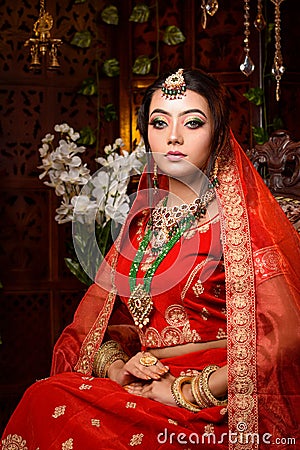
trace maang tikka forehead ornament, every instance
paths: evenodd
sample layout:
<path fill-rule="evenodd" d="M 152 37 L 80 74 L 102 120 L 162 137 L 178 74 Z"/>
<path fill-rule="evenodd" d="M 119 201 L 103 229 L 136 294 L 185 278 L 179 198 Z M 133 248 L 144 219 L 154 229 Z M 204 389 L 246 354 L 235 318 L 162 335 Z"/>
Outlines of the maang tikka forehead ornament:
<path fill-rule="evenodd" d="M 184 69 L 181 68 L 175 73 L 167 77 L 163 84 L 162 89 L 162 96 L 166 98 L 171 100 L 174 99 L 180 99 L 185 95 L 186 89 L 186 84 L 184 79 L 183 74 Z"/>

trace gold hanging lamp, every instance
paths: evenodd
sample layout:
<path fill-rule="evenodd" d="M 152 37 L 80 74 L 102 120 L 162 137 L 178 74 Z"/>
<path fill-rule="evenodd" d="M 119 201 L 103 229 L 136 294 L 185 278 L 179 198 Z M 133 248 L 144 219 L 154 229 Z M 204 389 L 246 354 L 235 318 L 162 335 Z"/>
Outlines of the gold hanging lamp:
<path fill-rule="evenodd" d="M 33 27 L 33 31 L 35 36 L 34 38 L 30 38 L 25 42 L 25 46 L 30 46 L 31 61 L 30 68 L 32 70 L 38 70 L 41 68 L 42 64 L 41 60 L 46 58 L 48 64 L 47 68 L 50 70 L 57 70 L 60 66 L 57 55 L 58 47 L 62 44 L 62 40 L 60 39 L 51 38 L 50 30 L 53 28 L 53 17 L 49 13 L 45 11 L 45 0 L 40 0 L 40 7 L 39 16 Z"/>

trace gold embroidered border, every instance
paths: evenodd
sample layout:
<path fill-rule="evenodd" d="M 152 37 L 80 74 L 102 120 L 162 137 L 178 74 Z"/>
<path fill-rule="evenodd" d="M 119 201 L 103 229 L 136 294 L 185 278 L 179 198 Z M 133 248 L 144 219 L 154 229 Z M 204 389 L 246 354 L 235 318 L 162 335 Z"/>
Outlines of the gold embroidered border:
<path fill-rule="evenodd" d="M 223 244 L 226 281 L 227 323 L 228 347 L 228 393 L 229 431 L 234 432 L 239 432 L 243 423 L 247 428 L 245 433 L 258 433 L 258 412 L 256 388 L 256 342 L 254 274 L 248 217 L 243 193 L 236 164 L 232 157 L 226 157 L 219 175 L 220 185 L 217 191 L 221 217 L 221 229 Z M 229 449 L 240 450 L 253 450 L 258 448 L 257 444 L 249 443 L 229 443 Z M 244 371 L 245 367 L 254 368 L 254 370 Z"/>
<path fill-rule="evenodd" d="M 94 356 L 97 350 L 100 343 L 102 342 L 113 307 L 116 296 L 116 289 L 113 283 L 112 291 L 108 295 L 106 299 L 103 307 L 98 316 L 91 329 L 87 335 L 81 347 L 78 361 L 73 370 L 87 374 L 93 373 L 92 372 Z M 118 257 L 118 251 L 116 250 L 111 260 L 112 280 L 113 280 Z"/>

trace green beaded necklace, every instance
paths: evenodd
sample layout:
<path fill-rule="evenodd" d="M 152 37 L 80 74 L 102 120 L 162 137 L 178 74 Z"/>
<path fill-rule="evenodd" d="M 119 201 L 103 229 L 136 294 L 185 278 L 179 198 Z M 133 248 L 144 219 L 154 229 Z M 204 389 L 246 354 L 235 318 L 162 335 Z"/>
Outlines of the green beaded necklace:
<path fill-rule="evenodd" d="M 214 190 L 219 184 L 216 174 L 218 165 L 217 164 L 212 177 L 209 182 L 208 189 L 198 200 L 198 209 L 195 213 L 191 213 L 181 219 L 170 234 L 170 240 L 154 251 L 161 251 L 150 267 L 146 272 L 143 279 L 143 284 L 136 284 L 137 273 L 147 247 L 152 237 L 151 218 L 149 222 L 150 227 L 143 237 L 133 261 L 129 273 L 129 281 L 131 294 L 128 303 L 129 310 L 134 320 L 135 325 L 141 329 L 149 322 L 149 318 L 153 305 L 152 299 L 150 293 L 151 282 L 158 267 L 168 253 L 174 246 L 184 233 L 198 219 L 205 216 L 208 204 L 214 199 L 216 194 Z M 167 197 L 164 201 L 166 203 Z"/>
<path fill-rule="evenodd" d="M 144 275 L 143 284 L 136 285 L 136 279 L 137 273 L 147 247 L 152 237 L 152 229 L 149 228 L 141 242 L 134 259 L 129 272 L 129 281 L 131 294 L 128 303 L 128 308 L 134 319 L 134 322 L 140 329 L 149 322 L 149 316 L 153 306 L 150 290 L 152 279 L 158 267 L 168 253 L 174 246 L 184 233 L 188 229 L 195 220 L 195 216 L 191 214 L 179 221 L 177 231 L 163 247 L 160 253 L 151 266 Z"/>

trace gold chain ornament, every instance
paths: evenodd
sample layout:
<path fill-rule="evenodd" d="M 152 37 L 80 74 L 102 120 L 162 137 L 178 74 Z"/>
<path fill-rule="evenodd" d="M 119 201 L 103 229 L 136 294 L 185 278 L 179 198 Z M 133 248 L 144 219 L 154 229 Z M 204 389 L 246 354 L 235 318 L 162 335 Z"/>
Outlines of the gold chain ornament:
<path fill-rule="evenodd" d="M 250 47 L 249 43 L 250 31 L 250 25 L 249 18 L 250 20 L 250 15 L 249 10 L 250 12 L 249 0 L 244 0 L 244 27 L 245 25 L 244 32 L 244 49 L 245 55 L 240 67 L 241 72 L 245 75 L 248 76 L 252 74 L 255 68 L 255 66 L 250 56 Z"/>
<path fill-rule="evenodd" d="M 270 0 L 275 6 L 275 48 L 274 61 L 272 69 L 272 72 L 275 77 L 276 83 L 276 100 L 279 101 L 280 97 L 280 84 L 281 78 L 285 71 L 285 69 L 283 65 L 283 61 L 281 49 L 281 26 L 280 7 L 281 3 L 285 0 Z"/>

